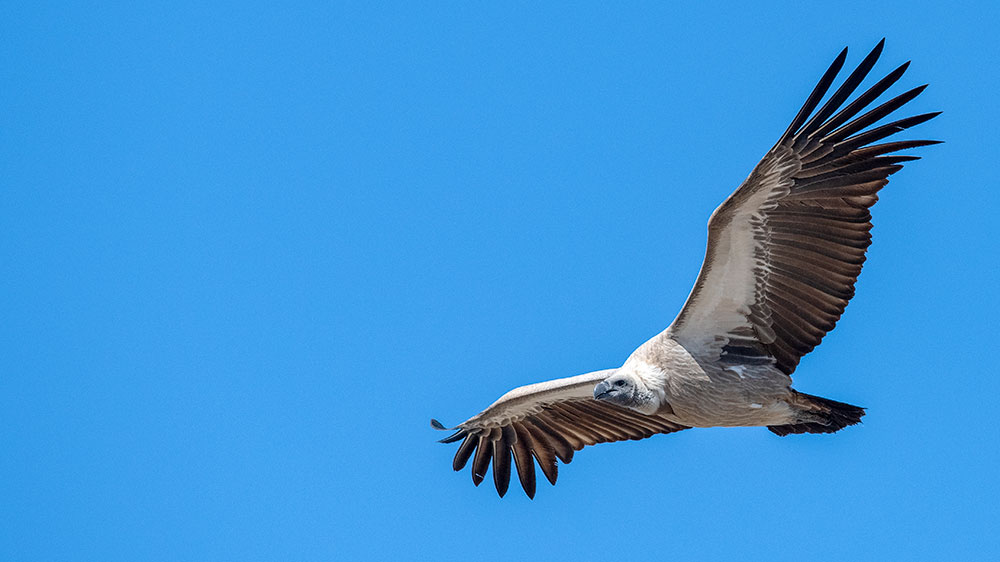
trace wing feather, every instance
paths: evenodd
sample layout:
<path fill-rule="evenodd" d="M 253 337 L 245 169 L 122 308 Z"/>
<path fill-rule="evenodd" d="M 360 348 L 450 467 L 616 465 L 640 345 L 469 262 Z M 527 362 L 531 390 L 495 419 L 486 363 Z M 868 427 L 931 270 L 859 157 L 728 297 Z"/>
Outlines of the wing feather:
<path fill-rule="evenodd" d="M 478 444 L 474 456 L 471 474 L 474 485 L 477 486 L 484 480 L 491 459 L 493 450 L 492 443 L 492 438 L 493 428 L 479 434 Z"/>
<path fill-rule="evenodd" d="M 460 446 L 453 460 L 453 468 L 455 471 L 459 471 L 463 469 L 471 456 L 475 451 L 479 439 L 478 434 L 464 434 L 464 440 Z"/>
<path fill-rule="evenodd" d="M 520 483 L 528 498 L 533 498 L 536 490 L 536 485 L 534 464 L 531 451 L 530 438 L 526 431 L 518 426 L 511 425 L 504 427 L 504 431 L 514 431 L 515 437 L 512 448 L 512 452 Z"/>
<path fill-rule="evenodd" d="M 507 432 L 502 430 L 509 429 L 509 425 L 502 428 L 501 429 L 499 438 L 493 441 L 493 472 L 495 487 L 500 497 L 504 496 L 508 489 L 511 472 L 511 444 L 507 439 Z"/>
<path fill-rule="evenodd" d="M 538 465 L 549 482 L 554 486 L 557 479 L 558 473 L 558 464 L 554 446 L 540 434 L 538 430 L 528 418 L 520 424 L 514 426 L 520 436 L 524 430 L 524 435 L 528 437 L 530 453 L 537 459 Z M 533 493 L 528 495 L 533 498 Z"/>

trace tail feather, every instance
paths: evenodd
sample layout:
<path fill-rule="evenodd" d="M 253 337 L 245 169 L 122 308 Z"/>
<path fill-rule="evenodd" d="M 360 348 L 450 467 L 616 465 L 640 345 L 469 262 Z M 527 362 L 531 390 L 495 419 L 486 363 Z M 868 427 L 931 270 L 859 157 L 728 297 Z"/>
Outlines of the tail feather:
<path fill-rule="evenodd" d="M 793 391 L 792 405 L 798 408 L 803 413 L 803 422 L 785 425 L 767 426 L 770 431 L 780 436 L 803 433 L 833 433 L 851 425 L 860 423 L 861 417 L 865 415 L 865 409 L 860 407 L 828 399 Z"/>

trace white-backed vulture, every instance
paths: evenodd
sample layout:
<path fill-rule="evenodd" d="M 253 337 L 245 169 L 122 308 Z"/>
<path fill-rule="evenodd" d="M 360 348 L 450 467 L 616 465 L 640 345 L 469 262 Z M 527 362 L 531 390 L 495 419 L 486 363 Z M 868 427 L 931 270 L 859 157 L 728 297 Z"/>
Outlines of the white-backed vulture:
<path fill-rule="evenodd" d="M 860 421 L 865 409 L 793 390 L 791 377 L 801 357 L 810 352 L 837 323 L 851 298 L 871 239 L 871 209 L 889 176 L 917 157 L 895 154 L 900 151 L 937 143 L 929 140 L 879 142 L 939 114 L 927 113 L 875 125 L 921 93 L 926 86 L 916 87 L 868 110 L 872 103 L 902 76 L 909 63 L 901 65 L 848 103 L 883 51 L 883 39 L 820 107 L 820 104 L 846 60 L 846 47 L 835 59 L 786 130 L 740 186 L 715 210 L 709 221 L 706 257 L 691 294 L 671 326 L 636 349 L 620 367 L 521 387 L 507 393 L 483 411 L 457 426 L 457 431 L 442 442 L 461 441 L 452 467 L 458 472 L 472 459 L 472 480 L 478 486 L 492 463 L 495 486 L 502 497 L 509 486 L 512 458 L 523 488 L 529 497 L 535 496 L 535 460 L 550 483 L 557 481 L 557 459 L 567 464 L 586 445 L 652 436 L 697 427 L 730 426 L 765 426 L 779 436 L 795 433 L 832 433 Z M 432 419 L 434 428 L 445 428 Z"/>

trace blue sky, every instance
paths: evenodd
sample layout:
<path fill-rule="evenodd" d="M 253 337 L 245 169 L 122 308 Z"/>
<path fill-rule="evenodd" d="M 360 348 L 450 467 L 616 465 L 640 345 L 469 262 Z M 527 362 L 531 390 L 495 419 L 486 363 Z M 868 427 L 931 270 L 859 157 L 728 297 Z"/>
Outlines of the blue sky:
<path fill-rule="evenodd" d="M 678 8 L 665 4 L 550 6 L 526 4 L 184 3 L 96 5 L 6 3 L 0 12 L 0 403 L 0 560 L 382 560 L 402 557 L 445 560 L 580 560 L 626 556 L 669 559 L 800 558 L 995 559 L 1000 555 L 996 408 L 997 248 L 997 8 L 995 3 L 846 3 Z M 894 177 L 875 209 L 874 241 L 856 296 L 838 327 L 795 373 L 797 389 L 869 407 L 865 423 L 834 435 L 776 437 L 762 428 L 701 430 L 585 449 L 530 501 L 514 486 L 504 499 L 449 469 L 454 447 L 437 444 L 429 417 L 457 424 L 515 386 L 619 365 L 636 346 L 668 325 L 685 299 L 702 260 L 708 216 L 780 135 L 822 72 L 844 45 L 854 64 L 884 35 L 888 42 L 876 74 L 914 60 L 895 92 L 930 82 L 908 112 L 945 111 L 909 137 L 946 139 Z"/>

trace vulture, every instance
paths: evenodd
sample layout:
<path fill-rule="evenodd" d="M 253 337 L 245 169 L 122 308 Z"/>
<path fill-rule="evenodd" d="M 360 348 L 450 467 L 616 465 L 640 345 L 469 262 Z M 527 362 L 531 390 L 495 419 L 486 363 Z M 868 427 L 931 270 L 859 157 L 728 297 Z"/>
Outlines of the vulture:
<path fill-rule="evenodd" d="M 870 109 L 874 101 L 900 79 L 910 63 L 903 64 L 852 99 L 884 49 L 884 38 L 820 106 L 846 60 L 846 47 L 833 61 L 782 135 L 742 183 L 709 217 L 706 256 L 691 293 L 671 326 L 634 350 L 620 367 L 523 386 L 506 393 L 486 409 L 456 427 L 444 443 L 460 442 L 452 466 L 458 472 L 470 462 L 473 484 L 480 485 L 492 464 L 494 485 L 501 498 L 509 487 L 512 463 L 526 495 L 533 499 L 536 488 L 535 462 L 549 482 L 555 485 L 559 462 L 569 463 L 584 446 L 630 439 L 635 440 L 696 427 L 766 426 L 774 434 L 832 433 L 860 422 L 864 408 L 793 390 L 791 376 L 801 358 L 815 348 L 835 326 L 853 295 L 871 239 L 871 209 L 890 176 L 917 157 L 897 153 L 941 142 L 930 140 L 882 140 L 937 116 L 940 112 L 926 113 L 877 124 L 921 93 L 927 85 L 916 87 Z M 446 429 L 438 420 L 431 420 L 433 428 Z"/>

